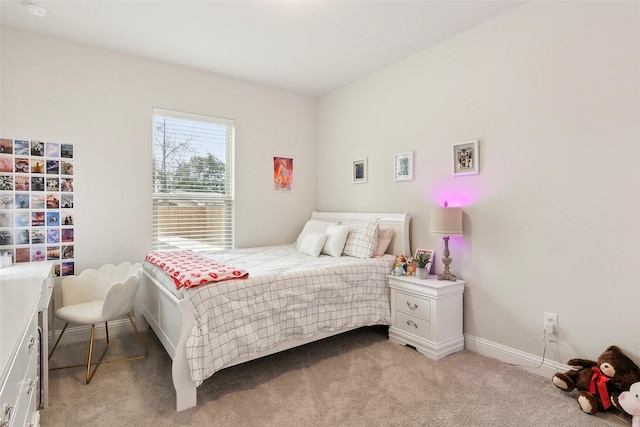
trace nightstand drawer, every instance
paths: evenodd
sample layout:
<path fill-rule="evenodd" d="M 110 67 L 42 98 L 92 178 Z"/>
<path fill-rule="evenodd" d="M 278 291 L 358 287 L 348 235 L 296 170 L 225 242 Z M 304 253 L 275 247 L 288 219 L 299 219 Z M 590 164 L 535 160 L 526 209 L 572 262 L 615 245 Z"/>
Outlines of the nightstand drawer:
<path fill-rule="evenodd" d="M 412 334 L 428 340 L 431 338 L 431 322 L 427 320 L 401 312 L 396 313 L 397 318 L 394 326 L 403 331 Z"/>
<path fill-rule="evenodd" d="M 431 301 L 427 299 L 417 297 L 413 295 L 405 294 L 401 292 L 397 292 L 396 305 L 396 309 L 414 315 L 419 316 L 425 319 L 429 320 L 431 316 Z"/>

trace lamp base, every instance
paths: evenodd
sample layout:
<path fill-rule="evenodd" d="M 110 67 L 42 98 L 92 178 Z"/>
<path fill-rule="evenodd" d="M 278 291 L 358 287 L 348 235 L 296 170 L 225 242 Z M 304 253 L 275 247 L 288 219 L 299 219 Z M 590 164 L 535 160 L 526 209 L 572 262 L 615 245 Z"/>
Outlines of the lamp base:
<path fill-rule="evenodd" d="M 448 271 L 446 271 L 442 274 L 438 275 L 438 280 L 444 280 L 455 281 L 457 280 L 456 276 L 452 274 Z"/>
<path fill-rule="evenodd" d="M 444 266 L 444 272 L 438 276 L 438 280 L 443 280 L 456 281 L 457 279 L 455 275 L 451 274 L 449 265 L 451 264 L 452 260 L 450 257 L 449 247 L 448 246 L 449 237 L 443 237 L 444 243 L 444 256 L 442 259 Z"/>

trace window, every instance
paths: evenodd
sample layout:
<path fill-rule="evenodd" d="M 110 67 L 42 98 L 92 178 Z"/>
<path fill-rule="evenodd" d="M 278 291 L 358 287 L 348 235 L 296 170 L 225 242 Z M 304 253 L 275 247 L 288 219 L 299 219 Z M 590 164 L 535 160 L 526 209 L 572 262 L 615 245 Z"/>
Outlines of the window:
<path fill-rule="evenodd" d="M 153 113 L 153 250 L 190 249 L 196 251 L 230 249 L 233 245 L 234 174 L 233 169 L 234 122 L 231 120 L 164 110 L 154 108 Z"/>

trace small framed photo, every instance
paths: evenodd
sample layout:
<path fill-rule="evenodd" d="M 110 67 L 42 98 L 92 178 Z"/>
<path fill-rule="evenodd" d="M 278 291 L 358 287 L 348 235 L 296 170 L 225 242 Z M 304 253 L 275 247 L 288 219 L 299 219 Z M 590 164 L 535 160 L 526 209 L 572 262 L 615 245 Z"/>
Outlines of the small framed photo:
<path fill-rule="evenodd" d="M 367 158 L 365 157 L 359 159 L 353 160 L 352 165 L 352 169 L 353 183 L 367 183 Z"/>
<path fill-rule="evenodd" d="M 421 249 L 416 249 L 415 256 L 414 254 L 414 259 L 417 259 L 418 255 L 422 253 L 429 255 L 429 260 L 425 268 L 428 275 L 430 273 L 432 266 L 434 262 L 435 255 L 435 251 L 433 250 Z"/>
<path fill-rule="evenodd" d="M 453 169 L 454 175 L 479 174 L 479 143 L 477 139 L 456 144 L 453 145 Z"/>
<path fill-rule="evenodd" d="M 414 175 L 413 166 L 413 152 L 395 153 L 394 160 L 394 177 L 395 181 L 408 181 L 413 180 Z"/>

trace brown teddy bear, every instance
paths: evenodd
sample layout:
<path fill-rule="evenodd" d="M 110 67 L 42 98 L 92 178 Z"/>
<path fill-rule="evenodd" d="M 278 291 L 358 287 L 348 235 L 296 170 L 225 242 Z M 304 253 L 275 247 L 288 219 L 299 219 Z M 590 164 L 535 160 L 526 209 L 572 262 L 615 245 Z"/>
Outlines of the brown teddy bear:
<path fill-rule="evenodd" d="M 552 381 L 556 387 L 568 393 L 577 388 L 577 400 L 583 412 L 593 415 L 599 411 L 606 411 L 614 405 L 619 408 L 617 399 L 620 393 L 628 390 L 633 383 L 640 381 L 640 368 L 616 346 L 610 346 L 599 356 L 597 361 L 575 358 L 568 361 L 568 365 L 576 368 L 563 373 L 557 373 L 553 376 Z"/>

